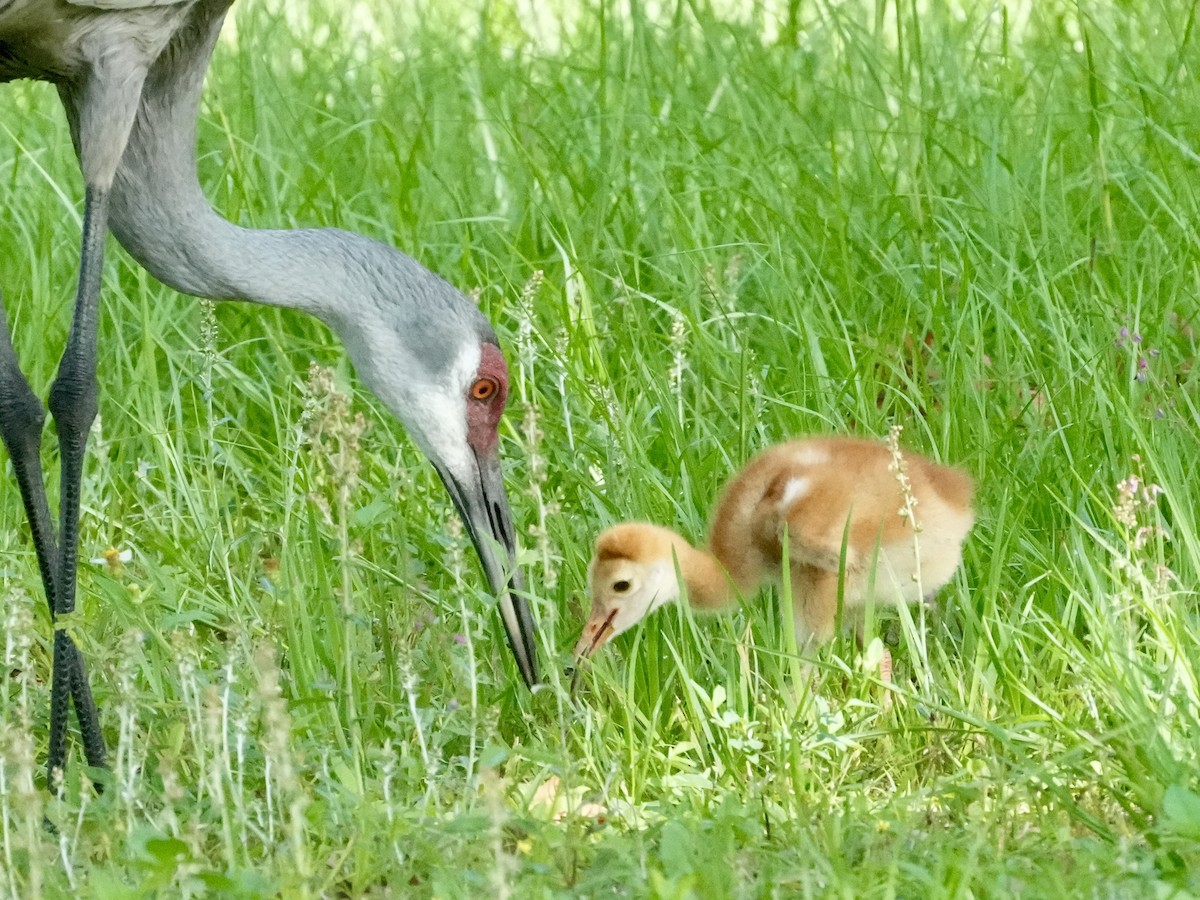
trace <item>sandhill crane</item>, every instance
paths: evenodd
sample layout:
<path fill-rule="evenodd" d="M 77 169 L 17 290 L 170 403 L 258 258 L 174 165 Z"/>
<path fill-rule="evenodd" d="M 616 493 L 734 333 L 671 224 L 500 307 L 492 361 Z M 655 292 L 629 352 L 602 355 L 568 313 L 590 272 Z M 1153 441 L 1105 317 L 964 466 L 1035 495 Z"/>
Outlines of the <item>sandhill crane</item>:
<path fill-rule="evenodd" d="M 54 83 L 64 106 L 85 182 L 85 209 L 78 286 L 67 344 L 47 404 L 56 425 L 61 450 L 62 480 L 57 538 L 50 515 L 38 453 L 46 413 L 18 366 L 4 312 L 0 304 L 0 435 L 7 446 L 32 530 L 40 573 L 53 617 L 69 614 L 75 606 L 80 483 L 87 436 L 97 410 L 97 321 L 104 243 L 108 229 L 156 277 L 181 291 L 218 299 L 238 299 L 305 310 L 321 319 L 341 338 L 362 380 L 399 419 L 438 472 L 467 527 L 499 605 L 513 654 L 526 684 L 537 681 L 535 627 L 515 564 L 515 535 L 499 462 L 497 426 L 508 396 L 508 370 L 492 327 L 470 300 L 408 256 L 365 237 L 332 229 L 286 231 L 243 229 L 215 214 L 200 190 L 195 168 L 195 125 L 201 88 L 219 30 L 232 0 L 0 0 L 0 81 L 28 78 Z M 92 766 L 105 766 L 104 742 L 79 651 L 65 630 L 55 630 L 48 773 L 65 765 L 67 708 L 73 697 L 86 755 Z"/>
<path fill-rule="evenodd" d="M 891 450 L 883 443 L 843 437 L 819 437 L 786 442 L 762 452 L 727 484 L 714 511 L 708 549 L 698 549 L 673 530 L 646 523 L 623 523 L 599 535 L 589 572 L 593 608 L 574 653 L 581 660 L 664 604 L 681 598 L 676 563 L 690 605 L 699 612 L 728 609 L 766 583 L 783 579 L 783 536 L 786 532 L 796 636 L 802 652 L 832 637 L 840 597 L 847 612 L 858 612 L 872 594 L 882 602 L 915 602 L 931 595 L 948 581 L 961 561 L 961 546 L 973 522 L 971 479 L 965 472 L 904 451 L 902 472 L 897 472 Z M 907 498 L 900 479 L 908 481 Z M 914 519 L 920 529 L 914 538 Z"/>

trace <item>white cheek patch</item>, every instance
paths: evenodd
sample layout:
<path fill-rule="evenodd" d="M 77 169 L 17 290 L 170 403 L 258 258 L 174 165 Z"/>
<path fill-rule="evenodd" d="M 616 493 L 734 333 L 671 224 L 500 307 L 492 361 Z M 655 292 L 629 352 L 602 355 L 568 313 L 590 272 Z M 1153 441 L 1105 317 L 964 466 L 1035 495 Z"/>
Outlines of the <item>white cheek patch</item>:
<path fill-rule="evenodd" d="M 468 457 L 466 417 L 465 404 L 434 386 L 425 386 L 424 390 L 418 389 L 413 392 L 408 406 L 412 420 L 404 422 L 411 437 L 429 457 L 439 461 L 456 474 L 461 474 L 469 461 Z"/>
<path fill-rule="evenodd" d="M 451 472 L 462 477 L 475 466 L 468 447 L 466 393 L 476 374 L 479 365 L 480 351 L 478 346 L 465 346 L 449 370 L 448 383 L 440 384 L 410 382 L 409 404 L 414 420 L 406 424 L 410 432 L 427 454 L 442 461 Z"/>

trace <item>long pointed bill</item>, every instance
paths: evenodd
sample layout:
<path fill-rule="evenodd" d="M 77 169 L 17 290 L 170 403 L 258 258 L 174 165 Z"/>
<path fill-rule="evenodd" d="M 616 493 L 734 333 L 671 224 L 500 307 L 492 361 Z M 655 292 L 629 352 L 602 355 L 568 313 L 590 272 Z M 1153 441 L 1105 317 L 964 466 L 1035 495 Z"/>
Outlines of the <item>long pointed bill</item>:
<path fill-rule="evenodd" d="M 498 454 L 494 453 L 474 453 L 475 471 L 461 479 L 440 465 L 436 467 L 459 513 L 467 527 L 492 590 L 496 595 L 501 616 L 516 663 L 527 686 L 531 688 L 538 682 L 536 647 L 536 627 L 524 594 L 524 582 L 516 563 L 516 546 L 511 514 L 504 486 Z"/>
<path fill-rule="evenodd" d="M 591 657 L 614 635 L 613 621 L 618 611 L 614 609 L 606 614 L 602 612 L 593 613 L 585 627 L 574 651 L 574 656 L 578 662 Z"/>

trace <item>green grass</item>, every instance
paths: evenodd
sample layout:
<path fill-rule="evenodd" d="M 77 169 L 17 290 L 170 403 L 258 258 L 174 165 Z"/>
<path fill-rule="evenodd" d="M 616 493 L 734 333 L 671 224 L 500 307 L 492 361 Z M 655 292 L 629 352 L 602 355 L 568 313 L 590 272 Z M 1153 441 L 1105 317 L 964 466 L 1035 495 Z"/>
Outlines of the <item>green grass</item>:
<path fill-rule="evenodd" d="M 202 179 L 216 207 L 240 224 L 344 226 L 396 244 L 480 299 L 502 335 L 517 385 L 503 432 L 508 479 L 541 621 L 547 685 L 531 696 L 521 688 L 476 563 L 433 472 L 374 398 L 355 390 L 349 412 L 304 385 L 313 360 L 354 386 L 344 354 L 320 324 L 293 313 L 184 299 L 156 283 L 112 245 L 104 285 L 101 416 L 85 475 L 81 556 L 132 549 L 122 571 L 84 564 L 75 630 L 89 664 L 115 761 L 110 790 L 91 797 L 74 754 L 67 800 L 51 801 L 42 787 L 51 634 L 16 488 L 6 475 L 0 507 L 0 584 L 7 622 L 0 730 L 0 894 L 262 896 L 1172 896 L 1200 890 L 1200 618 L 1197 613 L 1200 422 L 1196 327 L 1200 327 L 1200 98 L 1194 3 L 1072 5 L 1056 1 L 1023 5 L 814 3 L 736 14 L 680 2 L 658 16 L 593 2 L 530 35 L 509 3 L 480 4 L 457 20 L 443 10 L 375 2 L 284 18 L 279 4 L 239 3 L 210 75 L 199 131 Z M 967 466 L 979 480 L 978 518 L 959 574 L 915 638 L 893 614 L 878 623 L 897 660 L 891 688 L 868 675 L 851 638 L 821 651 L 816 694 L 801 687 L 775 597 L 764 595 L 726 619 L 664 610 L 597 659 L 575 704 L 561 675 L 585 608 L 585 570 L 595 532 L 625 517 L 655 519 L 700 539 L 715 492 L 735 468 L 766 444 L 808 431 L 883 435 L 895 423 L 911 447 Z M 22 361 L 43 397 L 62 349 L 78 247 L 81 182 L 53 91 L 44 85 L 8 85 L 0 131 L 0 283 Z M 357 451 L 359 485 L 344 505 L 332 489 L 354 412 L 370 422 Z M 1115 516 L 1119 484 L 1135 472 L 1164 491 L 1128 525 Z M 533 793 L 559 778 L 561 822 Z M 311 442 L 302 423 L 326 410 L 325 434 Z"/>

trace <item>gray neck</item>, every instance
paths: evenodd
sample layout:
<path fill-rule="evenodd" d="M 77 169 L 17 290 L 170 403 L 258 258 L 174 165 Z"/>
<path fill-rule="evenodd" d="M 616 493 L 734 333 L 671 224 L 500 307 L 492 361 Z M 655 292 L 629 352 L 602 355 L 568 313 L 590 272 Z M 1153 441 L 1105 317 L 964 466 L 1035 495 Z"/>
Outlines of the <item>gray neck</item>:
<path fill-rule="evenodd" d="M 464 302 L 462 295 L 406 255 L 368 238 L 332 229 L 282 231 L 241 228 L 216 214 L 199 188 L 195 160 L 195 126 L 202 83 L 228 4 L 227 0 L 210 0 L 196 4 L 189 19 L 148 73 L 141 106 L 111 192 L 110 228 L 127 251 L 160 280 L 185 293 L 220 299 L 238 299 L 304 310 L 324 320 L 346 338 L 346 330 L 364 327 L 399 299 L 420 300 L 425 317 L 442 310 L 454 319 L 470 313 L 458 309 Z M 395 308 L 386 310 L 389 318 L 396 316 Z"/>

